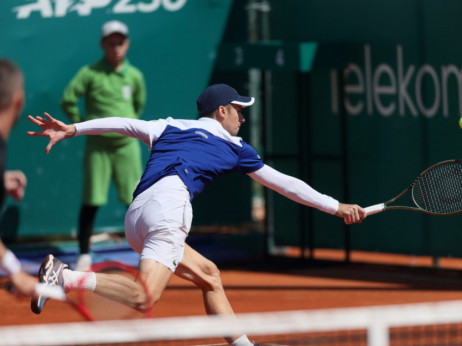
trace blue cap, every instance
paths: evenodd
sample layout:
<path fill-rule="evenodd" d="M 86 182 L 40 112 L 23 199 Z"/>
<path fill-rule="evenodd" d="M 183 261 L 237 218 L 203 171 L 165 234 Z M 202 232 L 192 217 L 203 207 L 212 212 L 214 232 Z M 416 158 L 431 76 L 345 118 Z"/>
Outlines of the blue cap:
<path fill-rule="evenodd" d="M 203 115 L 214 111 L 220 107 L 218 106 L 223 106 L 227 105 L 231 103 L 241 105 L 243 108 L 252 105 L 254 102 L 254 98 L 246 96 L 240 96 L 235 89 L 225 84 L 215 84 L 206 88 L 201 94 L 198 98 L 196 102 L 199 115 Z"/>

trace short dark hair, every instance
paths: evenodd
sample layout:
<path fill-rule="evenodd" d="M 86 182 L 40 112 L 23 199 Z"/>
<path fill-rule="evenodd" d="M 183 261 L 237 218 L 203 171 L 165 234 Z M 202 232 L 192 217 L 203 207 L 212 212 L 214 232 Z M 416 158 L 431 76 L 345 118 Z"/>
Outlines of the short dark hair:
<path fill-rule="evenodd" d="M 200 115 L 202 114 L 199 114 L 199 118 L 202 118 L 207 117 L 212 118 L 216 110 L 205 114 Z"/>
<path fill-rule="evenodd" d="M 207 117 L 212 118 L 213 118 L 214 115 L 218 108 L 215 110 L 207 113 L 200 115 L 202 114 L 199 114 L 199 118 Z M 230 103 L 226 105 L 223 105 L 223 106 L 228 108 L 229 110 L 229 107 L 232 107 L 231 103 Z"/>
<path fill-rule="evenodd" d="M 4 58 L 0 58 L 0 110 L 4 109 L 12 103 L 13 97 L 17 90 L 23 87 L 24 80 L 23 75 L 20 69 L 16 64 L 9 60 Z"/>

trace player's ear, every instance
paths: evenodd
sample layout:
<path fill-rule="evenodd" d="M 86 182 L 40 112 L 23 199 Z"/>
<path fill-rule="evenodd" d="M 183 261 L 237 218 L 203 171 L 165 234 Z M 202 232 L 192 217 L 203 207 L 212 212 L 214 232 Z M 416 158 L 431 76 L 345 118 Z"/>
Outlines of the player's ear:
<path fill-rule="evenodd" d="M 216 118 L 219 122 L 223 120 L 226 116 L 227 111 L 225 106 L 219 106 L 215 113 Z"/>

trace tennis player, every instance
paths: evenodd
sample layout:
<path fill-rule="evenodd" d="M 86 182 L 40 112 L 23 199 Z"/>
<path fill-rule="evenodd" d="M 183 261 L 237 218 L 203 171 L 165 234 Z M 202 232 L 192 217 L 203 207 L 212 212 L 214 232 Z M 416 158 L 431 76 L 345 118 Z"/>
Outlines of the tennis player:
<path fill-rule="evenodd" d="M 5 197 L 8 194 L 18 201 L 22 200 L 27 183 L 26 177 L 22 171 L 16 170 L 11 170 L 5 171 L 6 161 L 6 144 L 12 129 L 21 115 L 24 103 L 24 77 L 22 72 L 16 64 L 9 60 L 0 57 L 0 176 L 4 180 L 0 185 L 0 209 L 3 204 Z M 22 271 L 20 263 L 16 256 L 0 241 L 0 269 L 8 275 L 17 293 L 34 296 L 37 279 Z"/>
<path fill-rule="evenodd" d="M 198 195 L 215 179 L 233 170 L 240 171 L 260 183 L 297 202 L 343 218 L 347 224 L 358 222 L 367 215 L 359 205 L 345 204 L 318 192 L 301 180 L 284 174 L 264 164 L 254 149 L 237 136 L 241 126 L 245 121 L 242 110 L 254 103 L 254 98 L 240 95 L 231 87 L 225 84 L 215 84 L 205 89 L 197 100 L 199 120 L 177 120 L 170 118 L 151 121 L 123 118 L 111 118 L 97 119 L 69 125 L 55 119 L 45 112 L 45 117 L 29 117 L 30 121 L 42 128 L 39 132 L 26 132 L 32 136 L 43 136 L 51 138 L 45 150 L 47 155 L 55 144 L 64 139 L 81 135 L 95 135 L 114 132 L 139 139 L 150 148 L 151 154 L 141 179 L 134 193 L 134 199 L 126 214 L 125 223 L 126 238 L 132 248 L 140 254 L 139 270 L 147 285 L 150 298 L 149 302 L 134 282 L 110 274 L 92 273 L 92 279 L 83 283 L 84 288 L 137 309 L 145 309 L 147 304 L 155 304 L 170 281 L 173 273 L 196 284 L 202 291 L 207 314 L 233 315 L 233 310 L 225 294 L 217 266 L 187 245 L 185 241 L 191 226 L 192 218 L 191 200 Z M 47 255 L 40 269 L 39 281 L 49 285 L 62 284 L 67 291 L 79 286 L 83 273 L 71 270 L 52 255 Z M 226 338 L 232 345 L 252 345 L 246 335 L 236 338 Z M 33 312 L 40 313 L 47 299 L 40 297 L 32 302 Z"/>

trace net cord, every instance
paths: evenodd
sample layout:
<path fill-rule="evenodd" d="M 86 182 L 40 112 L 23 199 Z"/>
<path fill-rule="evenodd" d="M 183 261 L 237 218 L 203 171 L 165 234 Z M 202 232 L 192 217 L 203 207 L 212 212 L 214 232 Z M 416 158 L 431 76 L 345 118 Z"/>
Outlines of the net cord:
<path fill-rule="evenodd" d="M 207 316 L 200 316 L 114 321 L 62 323 L 50 325 L 14 326 L 0 327 L 0 336 L 1 344 L 6 346 L 27 345 L 81 345 L 95 343 L 105 343 L 187 339 L 214 337 L 222 337 L 226 335 L 239 335 L 244 333 L 255 336 L 306 332 L 314 332 L 368 329 L 368 346 L 388 346 L 389 327 L 414 326 L 462 322 L 462 301 L 445 302 L 394 305 L 373 307 L 292 311 L 240 314 L 235 317 Z"/>

